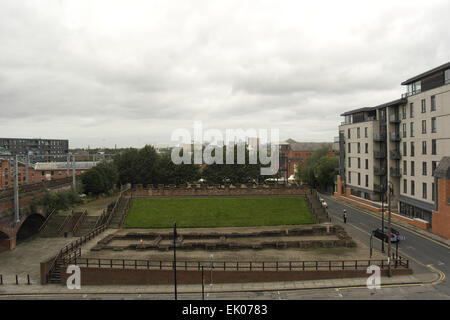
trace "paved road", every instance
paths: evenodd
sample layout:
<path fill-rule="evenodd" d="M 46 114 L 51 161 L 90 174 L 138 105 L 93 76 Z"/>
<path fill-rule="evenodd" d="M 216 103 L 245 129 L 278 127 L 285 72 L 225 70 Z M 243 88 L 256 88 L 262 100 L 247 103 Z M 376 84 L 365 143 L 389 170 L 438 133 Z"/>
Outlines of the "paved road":
<path fill-rule="evenodd" d="M 415 273 L 425 271 L 428 264 L 445 273 L 445 280 L 441 283 L 435 286 L 437 291 L 450 297 L 450 251 L 448 247 L 437 242 L 432 239 L 414 231 L 405 228 L 393 222 L 392 226 L 398 230 L 401 234 L 406 237 L 398 246 L 400 255 L 408 257 L 414 262 L 413 266 Z M 326 199 L 333 222 L 343 224 L 342 214 L 344 209 L 346 209 L 348 218 L 345 226 L 347 231 L 356 236 L 362 240 L 366 240 L 369 245 L 370 241 L 370 232 L 375 229 L 381 226 L 381 213 L 373 213 L 336 199 L 330 196 L 321 196 Z M 379 249 L 381 248 L 381 241 L 374 238 L 374 246 Z M 385 251 L 387 254 L 387 244 L 385 244 Z M 393 244 L 393 252 L 395 252 L 395 245 Z M 387 225 L 387 219 L 385 219 L 385 225 Z"/>

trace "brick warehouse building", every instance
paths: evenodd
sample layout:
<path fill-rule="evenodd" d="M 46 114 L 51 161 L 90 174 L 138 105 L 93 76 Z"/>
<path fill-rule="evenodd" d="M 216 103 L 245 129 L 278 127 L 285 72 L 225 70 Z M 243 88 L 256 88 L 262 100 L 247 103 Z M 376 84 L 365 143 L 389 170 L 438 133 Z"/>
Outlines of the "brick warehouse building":
<path fill-rule="evenodd" d="M 45 139 L 35 138 L 31 139 L 19 138 L 0 138 L 0 147 L 8 151 L 12 155 L 35 155 L 39 161 L 46 161 L 50 160 L 55 161 L 60 157 L 67 154 L 69 149 L 69 140 Z M 47 157 L 50 155 L 54 155 L 59 157 Z M 42 159 L 39 159 L 39 156 L 42 156 Z"/>
<path fill-rule="evenodd" d="M 289 139 L 284 142 L 280 143 L 279 164 L 279 171 L 280 177 L 287 179 L 295 173 L 295 167 L 301 166 L 314 152 L 324 147 L 330 148 L 329 155 L 331 158 L 336 154 L 331 150 L 332 146 L 332 143 L 324 142 L 298 142 L 292 139 Z"/>
<path fill-rule="evenodd" d="M 448 182 L 449 178 L 450 134 L 450 62 L 402 82 L 407 86 L 407 92 L 399 99 L 374 107 L 356 109 L 344 113 L 345 120 L 339 127 L 340 165 L 335 195 L 346 200 L 351 200 L 370 209 L 381 200 L 386 201 L 386 191 L 389 185 L 393 190 L 392 203 L 394 210 L 393 217 L 407 222 L 450 239 L 450 192 Z"/>
<path fill-rule="evenodd" d="M 28 167 L 28 173 L 29 183 L 37 183 L 45 180 L 48 181 L 72 176 L 73 167 L 73 163 L 61 162 L 45 162 L 32 164 Z M 14 161 L 5 159 L 0 159 L 0 189 L 5 189 L 12 188 L 14 184 Z M 75 167 L 76 175 L 84 173 L 87 169 L 91 168 L 97 164 L 97 162 L 91 162 L 83 161 L 74 163 Z M 26 163 L 19 161 L 18 164 L 19 175 L 18 180 L 19 186 L 26 184 Z"/>

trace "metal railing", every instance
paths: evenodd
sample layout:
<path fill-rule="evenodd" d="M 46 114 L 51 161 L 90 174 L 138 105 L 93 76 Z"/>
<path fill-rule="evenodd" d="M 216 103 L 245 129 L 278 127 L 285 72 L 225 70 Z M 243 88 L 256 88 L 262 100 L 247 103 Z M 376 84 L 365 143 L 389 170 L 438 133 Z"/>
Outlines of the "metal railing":
<path fill-rule="evenodd" d="M 87 215 L 88 212 L 87 209 L 85 209 L 79 218 L 72 230 L 72 233 L 75 234 L 78 230 L 82 222 Z"/>
<path fill-rule="evenodd" d="M 316 261 L 216 261 L 176 261 L 176 266 L 177 270 L 185 270 L 196 271 L 201 270 L 202 266 L 216 270 L 231 271 L 303 271 L 336 270 L 364 270 L 369 266 L 376 265 L 383 269 L 388 269 L 388 260 L 338 260 Z M 161 261 L 155 260 L 123 259 L 81 258 L 78 254 L 74 254 L 61 260 L 66 264 L 74 264 L 80 267 L 110 268 L 129 269 L 164 270 L 174 270 L 174 260 Z M 402 268 L 409 269 L 409 260 L 400 257 L 391 260 L 391 268 L 397 269 Z"/>
<path fill-rule="evenodd" d="M 63 222 L 59 227 L 57 231 L 57 233 L 59 236 L 62 232 L 64 228 L 70 219 L 72 218 L 73 214 L 73 209 L 70 214 L 67 215 Z"/>
<path fill-rule="evenodd" d="M 401 154 L 399 150 L 394 150 L 390 151 L 390 158 L 393 160 L 400 160 L 401 158 Z"/>
<path fill-rule="evenodd" d="M 400 177 L 401 175 L 401 169 L 397 167 L 391 167 L 390 170 L 390 176 L 395 177 Z"/>
<path fill-rule="evenodd" d="M 47 225 L 50 219 L 54 214 L 56 211 L 56 209 L 54 209 L 47 217 L 46 219 L 39 229 L 38 232 L 41 232 Z"/>

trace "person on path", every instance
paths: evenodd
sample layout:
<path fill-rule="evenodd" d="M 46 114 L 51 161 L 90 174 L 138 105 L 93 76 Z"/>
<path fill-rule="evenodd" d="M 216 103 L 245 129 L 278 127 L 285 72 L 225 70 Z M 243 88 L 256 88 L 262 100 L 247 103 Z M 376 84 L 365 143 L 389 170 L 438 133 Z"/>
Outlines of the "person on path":
<path fill-rule="evenodd" d="M 345 209 L 343 211 L 343 216 L 344 222 L 346 225 L 347 219 L 347 213 Z"/>

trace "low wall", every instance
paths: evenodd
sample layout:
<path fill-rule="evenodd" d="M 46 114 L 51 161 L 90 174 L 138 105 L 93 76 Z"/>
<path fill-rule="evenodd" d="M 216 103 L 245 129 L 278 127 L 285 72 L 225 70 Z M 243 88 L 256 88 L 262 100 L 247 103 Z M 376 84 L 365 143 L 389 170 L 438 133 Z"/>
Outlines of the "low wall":
<path fill-rule="evenodd" d="M 157 188 L 146 188 L 146 189 L 137 187 L 127 192 L 127 195 L 132 195 L 132 197 L 159 197 L 204 196 L 252 196 L 275 195 L 302 195 L 309 194 L 310 190 L 306 187 L 292 186 L 281 186 L 277 185 L 271 186 L 264 185 L 264 186 L 235 187 L 225 186 L 216 186 L 208 187 L 204 186 L 200 187 L 187 187 L 165 186 L 160 186 Z"/>
<path fill-rule="evenodd" d="M 295 281 L 346 278 L 361 278 L 368 277 L 366 270 L 334 270 L 330 271 L 326 270 L 312 271 L 213 271 L 212 273 L 213 283 L 245 283 L 262 282 Z M 145 270 L 94 268 L 81 267 L 81 285 L 169 285 L 174 283 L 174 274 L 173 270 Z M 201 271 L 177 270 L 177 284 L 201 284 Z M 407 275 L 412 274 L 412 270 L 403 268 L 401 269 L 392 269 L 392 275 Z M 204 275 L 206 284 L 211 283 L 211 271 L 205 268 Z M 65 284 L 69 275 L 62 269 L 61 276 L 61 284 Z M 387 276 L 388 270 L 381 270 L 381 276 Z"/>

